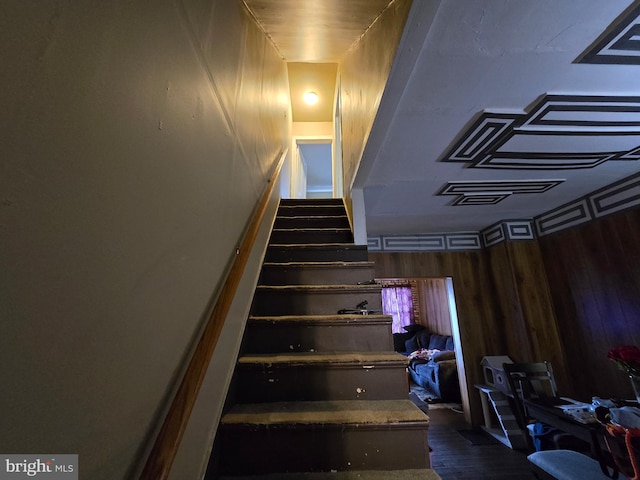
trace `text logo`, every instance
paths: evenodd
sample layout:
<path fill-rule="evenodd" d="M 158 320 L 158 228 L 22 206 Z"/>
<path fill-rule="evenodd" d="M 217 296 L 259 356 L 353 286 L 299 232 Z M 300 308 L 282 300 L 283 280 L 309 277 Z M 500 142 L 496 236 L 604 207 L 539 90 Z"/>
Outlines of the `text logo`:
<path fill-rule="evenodd" d="M 0 480 L 17 480 L 24 479 L 47 480 L 78 480 L 78 455 L 63 454 L 57 455 L 0 455 Z"/>

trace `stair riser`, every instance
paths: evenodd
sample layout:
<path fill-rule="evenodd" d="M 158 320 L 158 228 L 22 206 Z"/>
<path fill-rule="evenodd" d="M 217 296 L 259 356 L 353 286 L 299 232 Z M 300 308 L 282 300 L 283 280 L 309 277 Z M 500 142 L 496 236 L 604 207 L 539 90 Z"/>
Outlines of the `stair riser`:
<path fill-rule="evenodd" d="M 379 470 L 425 468 L 430 467 L 427 439 L 427 429 L 396 426 L 385 426 L 378 430 L 365 426 L 355 427 L 299 426 L 288 428 L 269 426 L 269 428 L 246 427 L 245 429 L 224 428 L 219 432 L 223 445 L 221 469 L 223 474 L 245 475 L 290 472 L 304 472 L 366 470 Z"/>
<path fill-rule="evenodd" d="M 306 199 L 302 199 L 289 198 L 285 199 L 280 199 L 280 206 L 298 206 L 321 205 L 331 205 L 344 206 L 344 201 L 340 198 L 328 198 Z"/>
<path fill-rule="evenodd" d="M 329 229 L 324 231 L 320 230 L 308 230 L 302 229 L 300 230 L 273 230 L 270 239 L 270 243 L 281 244 L 309 244 L 332 243 L 348 243 L 353 241 L 351 230 Z"/>
<path fill-rule="evenodd" d="M 265 262 L 306 262 L 339 261 L 350 261 L 354 262 L 363 261 L 368 261 L 368 254 L 366 247 L 354 246 L 337 247 L 329 246 L 320 248 L 281 246 L 272 246 L 268 247 L 265 258 Z"/>
<path fill-rule="evenodd" d="M 256 403 L 286 401 L 360 400 L 395 400 L 406 399 L 409 391 L 406 367 L 401 365 L 385 367 L 364 368 L 363 366 L 339 367 L 303 366 L 270 368 L 266 366 L 262 369 L 253 366 L 239 365 L 237 372 L 238 403 Z"/>
<path fill-rule="evenodd" d="M 321 293 L 312 291 L 275 291 L 258 289 L 255 294 L 252 310 L 253 315 L 259 316 L 282 315 L 325 315 L 336 314 L 340 309 L 353 308 L 364 300 L 368 302 L 367 309 L 381 313 L 381 293 L 364 292 L 360 293 L 351 291 L 343 292 L 338 291 Z"/>
<path fill-rule="evenodd" d="M 351 228 L 347 216 L 315 216 L 313 217 L 277 217 L 275 221 L 274 228 L 279 229 L 306 228 Z"/>
<path fill-rule="evenodd" d="M 352 267 L 346 266 L 325 267 L 311 266 L 307 267 L 301 266 L 288 266 L 284 265 L 278 266 L 263 266 L 260 278 L 259 284 L 276 286 L 279 285 L 323 285 L 356 284 L 363 282 L 367 282 L 373 279 L 375 275 L 375 271 L 373 266 Z"/>
<path fill-rule="evenodd" d="M 310 216 L 337 216 L 345 214 L 345 210 L 344 205 L 329 205 L 307 206 L 302 205 L 296 206 L 285 206 L 281 205 L 278 210 L 277 215 L 279 217 Z"/>
<path fill-rule="evenodd" d="M 245 339 L 246 351 L 252 353 L 307 352 L 314 351 L 318 352 L 333 351 L 337 352 L 360 351 L 389 351 L 393 350 L 391 327 L 388 323 L 378 325 L 312 326 L 281 325 L 275 326 L 270 325 L 258 326 L 250 325 L 247 330 Z"/>

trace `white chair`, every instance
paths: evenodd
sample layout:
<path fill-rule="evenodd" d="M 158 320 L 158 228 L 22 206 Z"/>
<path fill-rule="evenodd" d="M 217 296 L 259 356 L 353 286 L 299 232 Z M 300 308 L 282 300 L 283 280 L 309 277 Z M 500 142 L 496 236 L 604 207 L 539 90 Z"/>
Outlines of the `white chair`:
<path fill-rule="evenodd" d="M 535 478 L 542 480 L 611 480 L 610 476 L 605 475 L 602 471 L 598 461 L 584 454 L 571 450 L 548 450 L 532 453 L 527 457 L 530 463 Z M 617 479 L 624 480 L 628 478 L 621 475 Z"/>

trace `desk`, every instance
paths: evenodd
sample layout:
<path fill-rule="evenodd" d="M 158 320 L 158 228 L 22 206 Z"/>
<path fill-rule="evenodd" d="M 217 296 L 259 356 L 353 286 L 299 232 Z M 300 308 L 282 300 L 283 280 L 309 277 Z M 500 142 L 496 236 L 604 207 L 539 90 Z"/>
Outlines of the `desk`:
<path fill-rule="evenodd" d="M 528 416 L 562 431 L 568 433 L 589 443 L 591 449 L 591 453 L 594 459 L 598 460 L 602 469 L 606 474 L 606 466 L 611 465 L 611 461 L 603 448 L 605 431 L 601 424 L 597 423 L 582 423 L 573 419 L 559 408 L 552 406 L 547 402 L 540 401 L 535 399 L 525 399 L 524 402 Z"/>

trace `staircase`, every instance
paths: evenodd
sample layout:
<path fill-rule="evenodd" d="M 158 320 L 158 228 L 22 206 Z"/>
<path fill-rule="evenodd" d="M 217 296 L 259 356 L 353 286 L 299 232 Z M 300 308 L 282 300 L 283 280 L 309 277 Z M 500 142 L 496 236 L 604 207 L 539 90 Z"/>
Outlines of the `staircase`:
<path fill-rule="evenodd" d="M 327 472 L 333 479 L 361 478 L 416 479 L 439 478 L 429 468 L 429 456 L 427 439 L 428 417 L 408 399 L 407 358 L 392 351 L 391 317 L 376 313 L 381 311 L 381 287 L 371 282 L 374 272 L 365 247 L 354 245 L 343 201 L 339 199 L 281 200 L 252 307 L 225 412 L 219 426 L 212 461 L 219 478 L 310 478 L 306 472 Z M 338 314 L 342 309 L 355 309 L 351 312 Z M 324 478 L 321 473 L 314 473 L 312 478 Z"/>

